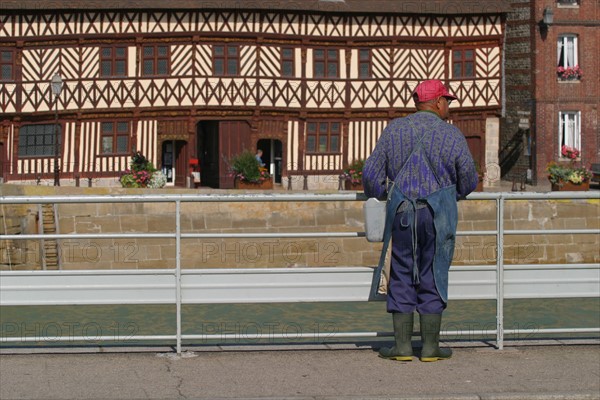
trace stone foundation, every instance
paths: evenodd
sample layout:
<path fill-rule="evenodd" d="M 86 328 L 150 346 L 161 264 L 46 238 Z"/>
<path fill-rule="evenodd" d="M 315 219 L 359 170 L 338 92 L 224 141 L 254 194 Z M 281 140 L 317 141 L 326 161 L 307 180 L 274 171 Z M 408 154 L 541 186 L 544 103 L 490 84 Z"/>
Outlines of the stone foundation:
<path fill-rule="evenodd" d="M 284 268 L 320 266 L 376 266 L 382 244 L 368 242 L 361 238 L 254 239 L 186 239 L 182 240 L 181 257 L 183 268 Z M 181 233 L 306 232 L 355 232 L 364 230 L 362 202 L 314 202 L 182 203 Z M 60 239 L 57 246 L 62 269 L 134 269 L 171 268 L 175 267 L 176 251 L 174 239 L 128 238 L 124 239 Z M 175 205 L 166 203 L 107 204 L 62 204 L 57 207 L 60 233 L 78 234 L 101 233 L 146 233 L 175 232 Z M 511 235 L 505 237 L 504 252 L 505 264 L 589 263 L 600 262 L 600 235 L 541 235 Z M 600 229 L 599 200 L 525 201 L 519 200 L 506 202 L 504 226 L 506 230 L 523 229 Z M 44 256 L 39 240 L 0 240 L 0 270 L 42 269 Z M 105 194 L 180 193 L 198 193 L 198 190 L 167 190 L 48 187 L 12 185 L 1 185 L 1 195 Z M 494 265 L 496 261 L 496 240 L 494 236 L 458 236 L 454 260 L 454 265 Z M 496 226 L 495 215 L 495 201 L 471 201 L 459 203 L 459 231 L 495 230 Z M 2 234 L 38 234 L 38 205 L 28 205 L 6 205 L 2 207 Z M 46 268 L 56 268 L 51 264 L 46 262 Z"/>

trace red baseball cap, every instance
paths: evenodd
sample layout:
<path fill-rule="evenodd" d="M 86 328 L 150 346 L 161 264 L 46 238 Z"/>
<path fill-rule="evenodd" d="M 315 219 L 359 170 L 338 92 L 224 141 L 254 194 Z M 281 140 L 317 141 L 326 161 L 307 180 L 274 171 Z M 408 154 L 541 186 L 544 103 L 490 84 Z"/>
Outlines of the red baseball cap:
<path fill-rule="evenodd" d="M 450 93 L 443 83 L 439 80 L 426 80 L 417 85 L 417 86 L 413 92 L 413 97 L 415 94 L 419 102 L 425 102 L 436 99 L 440 97 L 444 97 L 456 100 L 457 98 L 456 96 Z"/>

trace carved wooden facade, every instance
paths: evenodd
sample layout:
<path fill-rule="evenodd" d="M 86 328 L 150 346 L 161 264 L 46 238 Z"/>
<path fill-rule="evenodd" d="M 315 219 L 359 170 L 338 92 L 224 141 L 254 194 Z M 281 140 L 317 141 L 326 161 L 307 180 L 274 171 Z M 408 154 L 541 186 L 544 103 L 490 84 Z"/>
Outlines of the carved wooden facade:
<path fill-rule="evenodd" d="M 260 140 L 278 144 L 266 150 L 268 162 L 280 161 L 279 176 L 337 176 L 349 162 L 369 155 L 388 120 L 414 111 L 411 92 L 420 80 L 435 78 L 445 81 L 461 100 L 451 107 L 452 121 L 464 131 L 475 156 L 481 163 L 495 161 L 488 151 L 490 118 L 498 118 L 502 107 L 504 8 L 472 7 L 462 13 L 419 13 L 382 10 L 382 15 L 348 10 L 306 10 L 275 8 L 264 10 L 182 8 L 146 10 L 138 0 L 138 9 L 32 10 L 24 9 L 0 10 L 0 50 L 6 65 L 0 84 L 2 175 L 5 181 L 52 177 L 54 158 L 52 154 L 32 155 L 23 150 L 24 126 L 54 124 L 55 106 L 60 126 L 60 178 L 116 177 L 127 168 L 133 150 L 140 151 L 158 166 L 164 164 L 165 142 L 179 143 L 179 169 L 186 169 L 189 159 L 201 158 L 204 174 L 220 175 L 219 187 L 228 187 L 227 158 L 241 150 L 234 130 L 226 147 L 221 141 L 223 124 L 233 123 L 240 128 L 238 141 L 254 150 Z M 107 136 L 106 123 L 126 129 L 121 148 L 107 152 L 102 138 Z M 57 72 L 65 82 L 57 104 L 49 83 Z M 466 62 L 458 57 L 467 57 L 468 71 L 460 70 Z"/>

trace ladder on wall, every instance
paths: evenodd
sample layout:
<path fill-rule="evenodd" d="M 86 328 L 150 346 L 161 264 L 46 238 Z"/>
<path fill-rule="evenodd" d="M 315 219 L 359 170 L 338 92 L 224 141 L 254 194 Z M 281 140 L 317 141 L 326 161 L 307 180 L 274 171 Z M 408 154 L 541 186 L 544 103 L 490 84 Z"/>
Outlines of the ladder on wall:
<path fill-rule="evenodd" d="M 40 245 L 40 266 L 42 270 L 60 270 L 60 256 L 58 240 L 56 239 L 42 239 Z M 56 204 L 40 204 L 38 207 L 38 232 L 41 234 L 55 234 L 59 233 L 57 228 L 58 226 L 58 218 Z"/>

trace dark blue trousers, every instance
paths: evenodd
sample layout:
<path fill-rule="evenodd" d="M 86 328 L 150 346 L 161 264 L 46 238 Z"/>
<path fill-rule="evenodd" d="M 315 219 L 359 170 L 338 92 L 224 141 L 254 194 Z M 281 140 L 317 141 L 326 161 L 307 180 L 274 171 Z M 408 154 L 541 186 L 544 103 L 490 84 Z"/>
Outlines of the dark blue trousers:
<path fill-rule="evenodd" d="M 435 251 L 435 231 L 432 212 L 429 207 L 416 210 L 417 223 L 416 230 L 417 238 L 416 265 L 418 269 L 420 282 L 414 283 L 413 272 L 414 265 L 413 258 L 412 221 L 414 211 L 406 211 L 396 214 L 392 229 L 392 246 L 391 265 L 387 301 L 387 311 L 391 313 L 412 313 L 416 310 L 420 314 L 441 314 L 446 307 L 436 288 L 433 271 L 433 262 Z"/>

